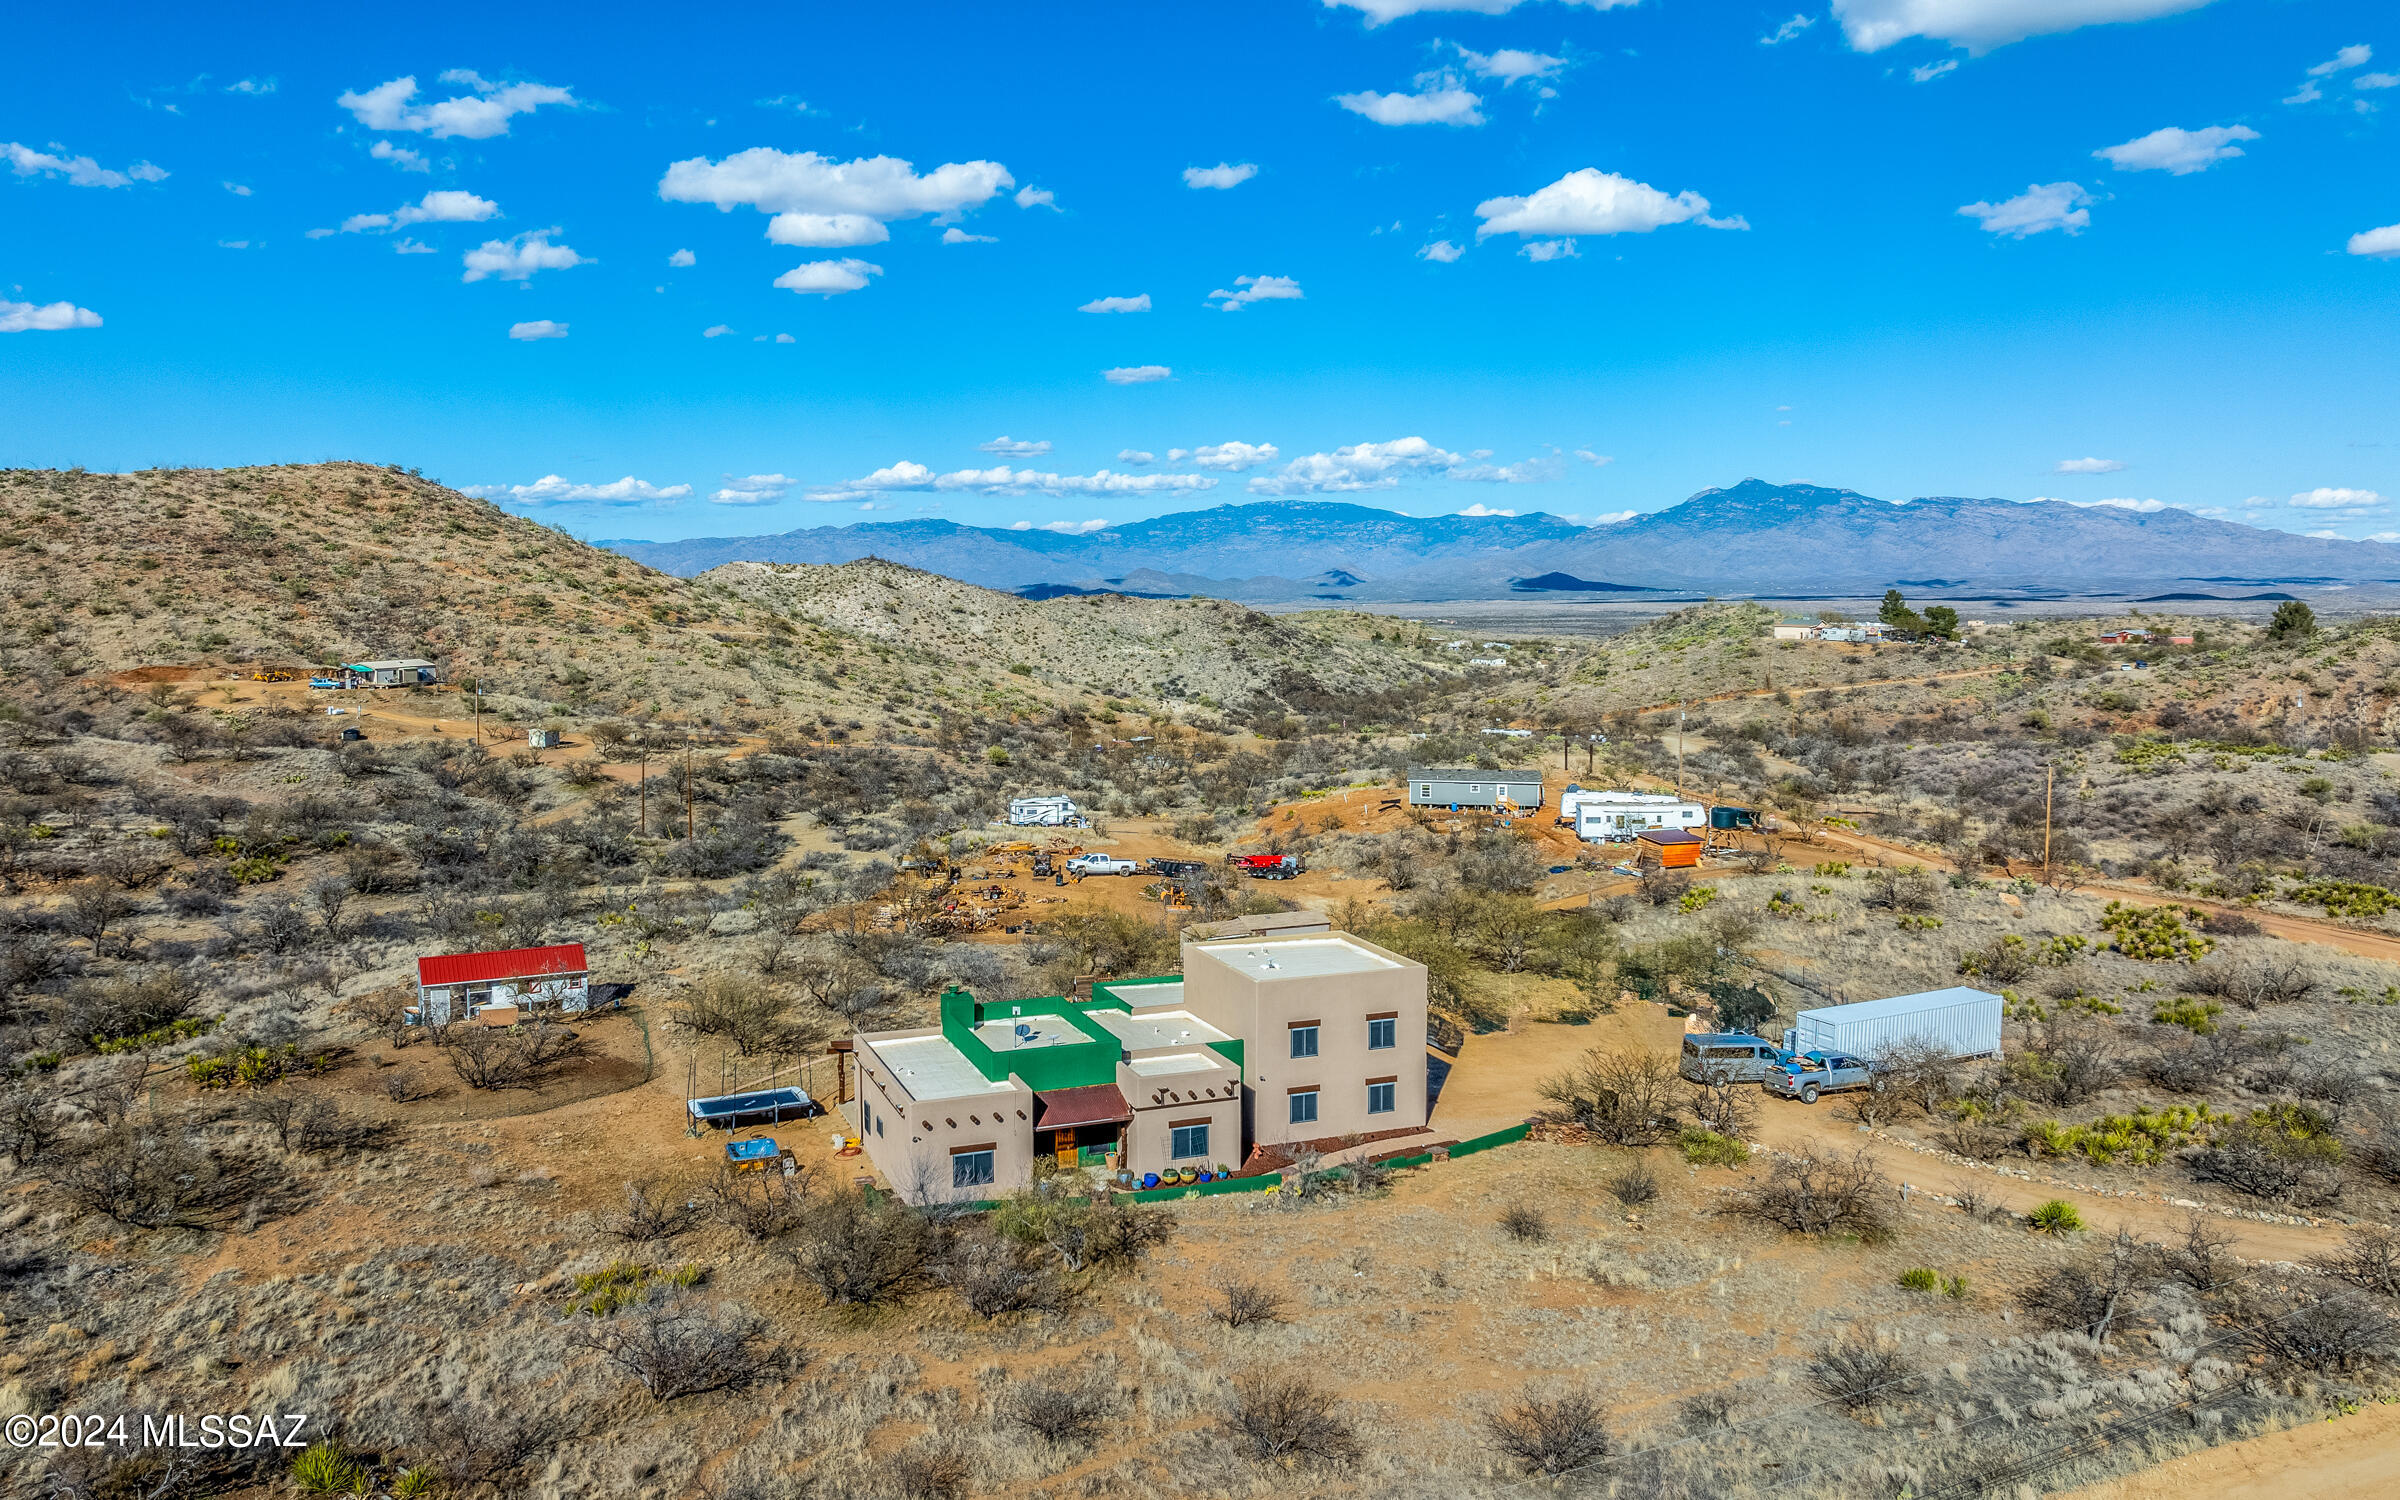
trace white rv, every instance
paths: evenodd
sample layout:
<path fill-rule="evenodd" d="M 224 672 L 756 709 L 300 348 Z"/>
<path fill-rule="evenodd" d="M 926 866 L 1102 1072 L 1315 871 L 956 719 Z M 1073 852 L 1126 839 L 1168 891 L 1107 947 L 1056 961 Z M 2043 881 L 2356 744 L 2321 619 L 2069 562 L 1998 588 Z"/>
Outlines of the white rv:
<path fill-rule="evenodd" d="M 1010 802 L 1008 820 L 1011 826 L 1030 827 L 1053 827 L 1074 826 L 1081 822 L 1080 808 L 1072 799 L 1064 796 L 1015 798 Z"/>
<path fill-rule="evenodd" d="M 1685 800 L 1675 795 L 1602 790 L 1588 790 L 1571 785 L 1561 797 L 1557 826 L 1574 826 L 1583 808 L 1604 806 L 1617 808 L 1668 807 L 1682 805 Z"/>
<path fill-rule="evenodd" d="M 1639 800 L 1587 801 L 1578 806 L 1573 825 L 1578 839 L 1587 842 L 1629 842 L 1648 830 L 1706 830 L 1709 820 L 1707 808 L 1699 803 L 1679 801 L 1671 797 L 1645 797 Z"/>

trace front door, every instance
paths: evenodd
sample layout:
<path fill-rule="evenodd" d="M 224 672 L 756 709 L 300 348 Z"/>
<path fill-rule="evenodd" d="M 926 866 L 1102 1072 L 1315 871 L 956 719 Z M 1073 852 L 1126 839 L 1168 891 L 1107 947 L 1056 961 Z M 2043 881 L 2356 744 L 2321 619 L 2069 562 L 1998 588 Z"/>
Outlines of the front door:
<path fill-rule="evenodd" d="M 1055 1132 L 1054 1146 L 1057 1165 L 1063 1169 L 1073 1169 L 1078 1165 L 1079 1154 L 1076 1142 L 1076 1132 L 1074 1128 L 1062 1128 Z"/>

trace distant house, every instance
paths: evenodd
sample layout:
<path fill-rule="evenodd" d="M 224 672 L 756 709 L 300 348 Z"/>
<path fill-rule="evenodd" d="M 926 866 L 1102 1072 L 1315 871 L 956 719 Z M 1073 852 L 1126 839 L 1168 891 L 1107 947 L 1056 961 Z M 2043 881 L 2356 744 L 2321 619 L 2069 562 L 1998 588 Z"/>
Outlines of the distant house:
<path fill-rule="evenodd" d="M 1810 623 L 1797 621 L 1784 621 L 1773 626 L 1773 638 L 1777 640 L 1804 641 L 1818 638 L 1819 626 Z"/>
<path fill-rule="evenodd" d="M 482 1020 L 496 1025 L 512 1022 L 528 1011 L 582 1012 L 590 1007 L 589 969 L 585 949 L 580 943 L 511 950 L 421 957 L 418 961 L 419 1001 L 410 1017 L 411 1023 L 448 1024 L 454 1020 Z"/>
<path fill-rule="evenodd" d="M 1410 806 L 1447 808 L 1451 810 L 1499 808 L 1503 803 L 1519 809 L 1539 808 L 1544 802 L 1544 777 L 1539 770 L 1513 770 L 1485 771 L 1472 768 L 1461 769 L 1413 767 L 1408 771 L 1408 799 Z"/>
<path fill-rule="evenodd" d="M 1506 658 L 1483 657 L 1469 658 L 1469 665 L 1492 667 L 1504 667 L 1508 665 Z"/>
<path fill-rule="evenodd" d="M 2171 635 L 2167 638 L 2169 644 L 2187 646 L 2195 644 L 2195 639 L 2193 635 L 2185 634 L 2181 635 Z"/>
<path fill-rule="evenodd" d="M 440 680 L 440 670 L 437 663 L 424 659 L 411 658 L 371 660 L 340 665 L 336 671 L 338 686 L 377 688 L 429 685 Z"/>
<path fill-rule="evenodd" d="M 2102 633 L 2097 639 L 2103 644 L 2119 644 L 2146 643 L 2153 639 L 2152 633 L 2146 630 L 2130 629 L 2123 629 L 2115 631 Z"/>

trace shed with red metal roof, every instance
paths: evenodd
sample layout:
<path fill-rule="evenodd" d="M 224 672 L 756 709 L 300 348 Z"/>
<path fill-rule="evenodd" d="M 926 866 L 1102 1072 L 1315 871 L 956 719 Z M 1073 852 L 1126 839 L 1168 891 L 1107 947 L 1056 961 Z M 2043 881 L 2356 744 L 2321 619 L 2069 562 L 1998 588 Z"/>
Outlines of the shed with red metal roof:
<path fill-rule="evenodd" d="M 583 944 L 559 945 L 475 953 L 425 956 L 418 959 L 419 999 L 415 1019 L 439 1024 L 474 1018 L 487 1009 L 514 1012 L 549 1009 L 579 1013 L 589 1007 L 589 967 Z"/>

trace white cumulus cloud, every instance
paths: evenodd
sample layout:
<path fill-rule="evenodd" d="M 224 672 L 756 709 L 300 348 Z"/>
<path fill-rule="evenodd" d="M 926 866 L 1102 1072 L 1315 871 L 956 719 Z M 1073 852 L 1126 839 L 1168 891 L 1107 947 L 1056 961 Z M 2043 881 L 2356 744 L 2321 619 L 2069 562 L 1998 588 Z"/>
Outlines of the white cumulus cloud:
<path fill-rule="evenodd" d="M 1130 297 L 1118 296 L 1102 296 L 1079 306 L 1077 311 L 1094 314 L 1118 314 L 1152 311 L 1152 302 L 1148 293 Z"/>
<path fill-rule="evenodd" d="M 1150 364 L 1137 366 L 1115 367 L 1102 372 L 1102 378 L 1110 384 L 1125 385 L 1156 382 L 1171 379 L 1173 373 L 1171 368 L 1163 365 Z"/>
<path fill-rule="evenodd" d="M 2119 472 L 2127 467 L 2122 461 L 2094 457 L 2060 460 L 2055 466 L 2053 472 L 2059 474 L 2103 474 Z"/>
<path fill-rule="evenodd" d="M 687 268 L 696 264 L 696 256 L 690 249 L 679 249 L 670 255 L 667 262 L 671 267 L 680 268 Z"/>
<path fill-rule="evenodd" d="M 1671 196 L 1647 184 L 1592 167 L 1571 172 L 1528 196 L 1493 197 L 1477 205 L 1478 239 L 1511 232 L 1525 239 L 1650 232 L 1667 225 L 1694 221 L 1710 228 L 1747 229 L 1745 220 L 1712 218 L 1708 199 L 1688 190 Z"/>
<path fill-rule="evenodd" d="M 884 222 L 863 214 L 822 214 L 793 212 L 778 214 L 769 223 L 767 237 L 772 243 L 807 248 L 849 248 L 886 242 L 891 238 Z"/>
<path fill-rule="evenodd" d="M 1013 199 L 1020 208 L 1048 207 L 1056 211 L 1055 194 L 1050 190 L 1029 186 L 1019 189 Z"/>
<path fill-rule="evenodd" d="M 1761 45 L 1774 46 L 1795 39 L 1814 25 L 1818 18 L 1805 13 L 1797 13 L 1783 22 L 1773 32 L 1759 38 Z"/>
<path fill-rule="evenodd" d="M 1446 239 L 1441 239 L 1421 247 L 1415 254 L 1420 258 L 1442 264 L 1453 263 L 1463 256 L 1464 248 Z"/>
<path fill-rule="evenodd" d="M 969 233 L 955 226 L 951 226 L 945 229 L 940 242 L 946 245 L 954 245 L 974 243 L 998 243 L 996 236 Z"/>
<path fill-rule="evenodd" d="M 2384 503 L 2384 497 L 2370 489 L 2335 487 L 2319 487 L 2312 490 L 2291 495 L 2289 503 L 2294 507 L 2328 509 L 2361 509 L 2379 506 Z"/>
<path fill-rule="evenodd" d="M 511 340 L 530 341 L 565 338 L 569 336 L 569 325 L 546 319 L 514 323 L 507 332 Z"/>
<path fill-rule="evenodd" d="M 42 305 L 0 299 L 0 333 L 36 331 L 62 331 L 103 326 L 101 317 L 90 310 L 65 301 Z"/>
<path fill-rule="evenodd" d="M 411 149 L 398 146 L 386 139 L 377 139 L 369 148 L 370 158 L 388 162 L 403 171 L 422 173 L 430 172 L 430 163 L 423 155 Z"/>
<path fill-rule="evenodd" d="M 253 195 L 253 189 L 246 185 L 237 183 L 228 180 L 222 182 L 221 186 L 228 192 L 236 196 L 248 197 Z"/>
<path fill-rule="evenodd" d="M 2400 224 L 2392 224 L 2354 234 L 2347 242 L 2347 252 L 2352 255 L 2391 259 L 2400 257 Z"/>
<path fill-rule="evenodd" d="M 1008 529 L 1016 531 L 1042 530 L 1067 535 L 1088 535 L 1105 529 L 1110 524 L 1105 518 L 1094 518 L 1083 521 L 1054 521 L 1039 523 L 1023 520 L 1012 523 Z"/>
<path fill-rule="evenodd" d="M 1445 471 L 1463 464 L 1466 456 L 1445 450 L 1416 435 L 1387 442 L 1360 443 L 1294 459 L 1278 474 L 1251 478 L 1246 486 L 1252 493 L 1278 495 L 1319 492 L 1340 493 L 1395 488 L 1405 474 Z"/>
<path fill-rule="evenodd" d="M 2089 25 L 2141 21 L 2201 8 L 2211 0 L 1833 0 L 1832 9 L 1853 49 L 1873 53 L 1912 37 L 1922 37 L 1958 46 L 1977 54 L 2030 37 L 2073 30 Z"/>
<path fill-rule="evenodd" d="M 2295 105 L 2313 102 L 2324 98 L 2322 81 L 2340 73 L 2363 66 L 2373 58 L 2372 48 L 2365 44 L 2353 44 L 2341 48 L 2334 57 L 2308 68 L 2303 82 L 2293 95 L 2286 97 L 2282 102 Z"/>
<path fill-rule="evenodd" d="M 2153 498 L 2112 497 L 2087 501 L 2070 500 L 2065 503 L 2084 508 L 2104 508 L 2121 509 L 2145 514 L 2158 512 L 2170 508 L 2166 502 Z"/>
<path fill-rule="evenodd" d="M 1573 238 L 1530 241 L 1521 245 L 1519 254 L 1537 263 L 1566 258 L 1579 258 L 1579 251 Z"/>
<path fill-rule="evenodd" d="M 1501 49 L 1489 54 L 1478 53 L 1460 45 L 1458 49 L 1460 60 L 1468 70 L 1478 76 L 1498 80 L 1504 87 L 1518 82 L 1544 80 L 1555 76 L 1566 67 L 1566 59 L 1525 50 Z"/>
<path fill-rule="evenodd" d="M 1244 472 L 1253 467 L 1274 462 L 1279 456 L 1279 451 L 1273 443 L 1255 444 L 1238 441 L 1200 446 L 1189 451 L 1175 450 L 1169 457 L 1176 458 L 1188 457 L 1190 461 L 1200 467 L 1227 472 Z"/>
<path fill-rule="evenodd" d="M 139 161 L 122 171 L 101 167 L 92 156 L 65 156 L 66 148 L 53 141 L 48 151 L 38 151 L 17 142 L 0 143 L 0 158 L 4 158 L 18 177 L 62 177 L 72 186 L 114 188 L 128 187 L 137 181 L 152 182 L 164 180 L 170 174 L 146 161 Z"/>
<path fill-rule="evenodd" d="M 1590 449 L 1576 449 L 1575 457 L 1595 467 L 1603 467 L 1614 462 L 1613 456 L 1600 454 Z"/>
<path fill-rule="evenodd" d="M 2057 229 L 2073 236 L 2089 225 L 2091 195 L 2077 183 L 2061 182 L 2044 185 L 2032 185 L 2022 194 L 1998 203 L 1979 202 L 1963 206 L 1956 211 L 1961 215 L 1976 218 L 1987 232 L 2020 238 Z"/>
<path fill-rule="evenodd" d="M 887 241 L 889 223 L 928 215 L 945 224 L 1016 184 L 1004 165 L 984 160 L 946 163 L 920 175 L 907 160 L 886 156 L 841 161 L 812 152 L 791 153 L 756 146 L 715 161 L 700 156 L 670 164 L 657 188 L 665 201 L 714 204 L 722 213 L 744 205 L 772 215 L 768 236 L 773 242 L 817 248 L 845 248 Z M 798 290 L 857 290 L 865 281 L 843 286 L 794 288 Z M 864 265 L 864 262 L 817 262 L 821 266 Z"/>
<path fill-rule="evenodd" d="M 2244 125 L 2206 127 L 2195 131 L 2168 126 L 2127 142 L 2095 151 L 2093 155 L 2124 171 L 2164 170 L 2174 175 L 2187 175 L 2204 170 L 2218 162 L 2245 155 L 2240 146 L 2232 143 L 2259 139 L 2258 132 Z"/>
<path fill-rule="evenodd" d="M 978 446 L 981 451 L 1005 458 L 1020 459 L 1037 457 L 1052 451 L 1053 445 L 1049 440 L 1020 440 L 1004 435 Z"/>
<path fill-rule="evenodd" d="M 1955 58 L 1945 58 L 1934 62 L 1914 67 L 1909 71 L 1912 81 L 1918 84 L 1927 83 L 1956 71 L 1960 65 Z"/>
<path fill-rule="evenodd" d="M 1328 8 L 1345 8 L 1360 11 L 1369 27 L 1377 27 L 1411 15 L 1434 12 L 1458 12 L 1487 15 L 1503 15 L 1513 10 L 1526 0 L 1322 0 Z M 1636 4 L 1639 0 L 1559 0 L 1563 4 L 1603 11 Z"/>
<path fill-rule="evenodd" d="M 425 194 L 419 202 L 403 206 L 388 214 L 378 213 L 354 215 L 344 221 L 340 229 L 346 233 L 388 229 L 429 222 L 481 222 L 500 215 L 499 205 L 469 192 L 457 190 L 437 190 Z"/>
<path fill-rule="evenodd" d="M 1224 311 L 1236 311 L 1256 302 L 1278 300 L 1303 300 L 1304 294 L 1296 279 L 1283 276 L 1245 276 L 1236 277 L 1234 289 L 1217 289 L 1208 294 L 1208 300 Z"/>
<path fill-rule="evenodd" d="M 1255 164 L 1222 162 L 1213 167 L 1187 167 L 1182 174 L 1185 185 L 1193 189 L 1229 190 L 1257 176 L 1259 169 Z"/>
<path fill-rule="evenodd" d="M 1130 465 L 1141 466 L 1155 462 L 1157 456 L 1149 451 L 1128 448 L 1120 450 L 1117 456 L 1118 462 Z"/>
<path fill-rule="evenodd" d="M 1415 93 L 1364 91 L 1336 96 L 1336 102 L 1343 108 L 1379 124 L 1389 126 L 1436 124 L 1455 126 L 1474 126 L 1484 123 L 1478 95 L 1454 83 L 1434 83 Z"/>
<path fill-rule="evenodd" d="M 1103 469 L 1088 475 L 1065 475 L 1001 465 L 990 468 L 937 472 L 927 466 L 906 459 L 855 480 L 809 493 L 813 501 L 842 501 L 885 492 L 978 493 L 986 495 L 1143 495 L 1203 491 L 1217 486 L 1213 477 L 1187 474 L 1125 474 Z"/>
<path fill-rule="evenodd" d="M 839 260 L 808 262 L 796 267 L 775 279 L 772 285 L 801 294 L 816 294 L 828 297 L 856 291 L 869 285 L 868 277 L 883 274 L 881 267 L 859 259 L 846 258 Z"/>
<path fill-rule="evenodd" d="M 428 104 L 414 103 L 418 89 L 415 77 L 406 75 L 365 91 L 346 91 L 335 100 L 370 130 L 421 133 L 436 138 L 486 139 L 508 133 L 510 119 L 545 105 L 573 106 L 577 104 L 569 89 L 532 83 L 500 84 L 485 81 L 471 71 L 455 70 L 443 74 L 440 81 L 469 87 L 472 93 Z"/>
<path fill-rule="evenodd" d="M 707 497 L 713 503 L 731 505 L 752 505 L 770 503 L 781 498 L 799 481 L 776 472 L 772 474 L 741 476 L 725 475 L 726 484 Z"/>
<path fill-rule="evenodd" d="M 1513 509 L 1494 508 L 1480 502 L 1453 513 L 1461 517 L 1480 518 L 1503 518 L 1516 516 L 1518 512 Z"/>
<path fill-rule="evenodd" d="M 474 496 L 522 505 L 575 504 L 631 505 L 646 504 L 671 504 L 693 493 L 689 484 L 659 487 L 630 475 L 610 483 L 594 485 L 570 482 L 553 473 L 527 485 L 465 486 L 463 492 Z"/>
<path fill-rule="evenodd" d="M 529 231 L 506 240 L 487 241 L 474 250 L 465 252 L 463 281 L 472 283 L 492 276 L 505 280 L 526 281 L 539 271 L 571 268 L 588 262 L 567 245 L 550 243 L 549 237 L 560 232 L 555 228 Z"/>

